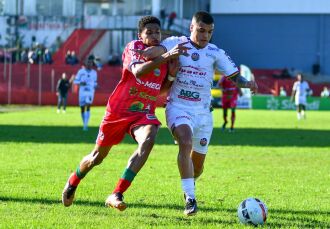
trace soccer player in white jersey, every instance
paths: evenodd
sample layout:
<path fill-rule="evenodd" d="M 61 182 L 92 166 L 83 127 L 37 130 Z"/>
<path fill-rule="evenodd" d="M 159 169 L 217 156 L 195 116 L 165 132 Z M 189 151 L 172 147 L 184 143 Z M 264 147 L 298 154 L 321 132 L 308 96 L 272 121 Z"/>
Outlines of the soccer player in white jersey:
<path fill-rule="evenodd" d="M 257 84 L 253 81 L 248 81 L 240 75 L 237 67 L 226 53 L 215 45 L 209 42 L 213 33 L 214 27 L 213 17 L 208 13 L 200 11 L 194 14 L 190 27 L 190 37 L 169 37 L 162 42 L 162 46 L 155 47 L 151 47 L 142 54 L 147 58 L 151 59 L 169 50 L 176 45 L 188 41 L 185 46 L 192 49 L 183 50 L 188 55 L 181 55 L 179 58 L 180 67 L 175 79 L 173 76 L 173 84 L 170 91 L 169 98 L 166 108 L 166 117 L 168 127 L 179 144 L 178 165 L 181 178 L 181 182 L 186 204 L 184 214 L 188 216 L 197 214 L 197 204 L 195 196 L 195 186 L 194 181 L 202 174 L 206 155 L 213 128 L 213 118 L 210 110 L 211 102 L 211 87 L 215 70 L 219 71 L 225 76 L 235 82 L 238 87 L 243 88 L 249 88 L 255 93 L 257 89 Z"/>
<path fill-rule="evenodd" d="M 93 102 L 95 90 L 97 86 L 97 73 L 93 68 L 92 70 L 93 63 L 94 65 L 93 60 L 89 59 L 88 59 L 85 66 L 79 70 L 74 80 L 74 84 L 78 84 L 79 86 L 79 105 L 81 109 L 81 115 L 83 123 L 83 130 L 86 131 L 88 130 L 88 124 L 90 117 L 90 109 L 91 105 Z"/>
<path fill-rule="evenodd" d="M 305 109 L 306 111 L 307 97 L 311 90 L 307 81 L 304 81 L 303 78 L 302 74 L 298 74 L 297 77 L 297 81 L 294 83 L 292 91 L 291 101 L 295 100 L 295 103 L 297 111 L 297 117 L 299 121 L 302 117 L 304 119 L 306 118 Z"/>

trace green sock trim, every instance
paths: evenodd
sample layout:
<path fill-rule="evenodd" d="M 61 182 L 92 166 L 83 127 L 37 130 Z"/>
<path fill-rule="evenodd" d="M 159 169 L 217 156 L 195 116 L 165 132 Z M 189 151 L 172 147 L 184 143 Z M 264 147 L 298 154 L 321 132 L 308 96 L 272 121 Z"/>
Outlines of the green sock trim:
<path fill-rule="evenodd" d="M 131 170 L 128 168 L 126 168 L 122 176 L 121 177 L 121 178 L 129 181 L 132 182 L 136 175 L 136 173 L 135 173 Z"/>
<path fill-rule="evenodd" d="M 78 166 L 76 170 L 76 174 L 79 179 L 81 179 L 85 177 L 86 173 L 82 173 L 80 170 L 80 166 Z"/>

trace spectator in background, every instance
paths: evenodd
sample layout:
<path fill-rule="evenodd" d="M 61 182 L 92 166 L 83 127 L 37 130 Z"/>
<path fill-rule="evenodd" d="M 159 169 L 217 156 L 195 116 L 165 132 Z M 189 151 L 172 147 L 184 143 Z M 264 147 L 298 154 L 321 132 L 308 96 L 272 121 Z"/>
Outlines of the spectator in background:
<path fill-rule="evenodd" d="M 49 50 L 47 49 L 46 48 L 43 56 L 43 63 L 48 64 L 52 64 L 53 60 L 52 61 L 52 56 Z"/>
<path fill-rule="evenodd" d="M 28 53 L 28 59 L 30 64 L 33 64 L 37 63 L 37 56 L 34 50 L 30 49 Z"/>
<path fill-rule="evenodd" d="M 176 17 L 177 16 L 175 12 L 174 11 L 170 13 L 168 17 L 168 21 L 167 30 L 171 30 L 170 29 L 173 24 Z"/>
<path fill-rule="evenodd" d="M 65 57 L 65 62 L 66 64 L 70 64 L 71 60 L 71 52 L 72 51 L 68 50 Z"/>
<path fill-rule="evenodd" d="M 330 94 L 328 88 L 325 86 L 323 89 L 323 90 L 320 95 L 322 97 L 329 97 Z"/>
<path fill-rule="evenodd" d="M 68 50 L 65 58 L 65 62 L 66 64 L 75 65 L 79 63 L 79 61 L 75 53 L 75 51 L 72 51 Z"/>
<path fill-rule="evenodd" d="M 283 97 L 287 96 L 287 94 L 283 86 L 281 86 L 280 89 L 279 96 L 283 96 Z"/>
<path fill-rule="evenodd" d="M 23 49 L 23 50 L 20 55 L 21 62 L 24 63 L 28 63 L 29 59 L 28 55 L 29 51 L 28 49 Z"/>
<path fill-rule="evenodd" d="M 74 65 L 75 65 L 79 63 L 79 60 L 77 56 L 76 55 L 75 51 L 71 51 L 71 63 L 69 64 Z"/>
<path fill-rule="evenodd" d="M 67 95 L 73 81 L 74 77 L 73 75 L 70 79 L 70 80 L 67 79 L 66 74 L 67 73 L 62 73 L 62 75 L 61 79 L 58 80 L 56 88 L 56 95 L 58 96 L 57 113 L 61 113 L 60 112 L 62 106 L 62 113 L 66 113 Z"/>
<path fill-rule="evenodd" d="M 297 77 L 297 81 L 294 83 L 292 91 L 291 101 L 293 101 L 293 99 L 295 99 L 295 103 L 297 110 L 297 117 L 299 121 L 301 118 L 305 119 L 306 117 L 305 113 L 307 102 L 307 95 L 309 95 L 311 89 L 310 89 L 309 85 L 306 80 L 305 82 L 303 79 L 303 75 L 302 74 L 298 74 Z"/>

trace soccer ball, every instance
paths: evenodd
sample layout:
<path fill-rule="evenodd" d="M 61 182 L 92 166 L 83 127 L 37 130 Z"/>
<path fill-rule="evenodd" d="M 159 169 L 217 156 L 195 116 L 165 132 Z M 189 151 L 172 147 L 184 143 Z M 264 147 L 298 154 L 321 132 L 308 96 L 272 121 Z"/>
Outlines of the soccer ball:
<path fill-rule="evenodd" d="M 238 208 L 238 217 L 241 223 L 246 224 L 250 224 L 255 226 L 262 225 L 266 222 L 267 217 L 268 213 L 268 210 L 265 204 L 260 200 L 256 198 L 248 198 L 241 202 L 241 203 Z"/>

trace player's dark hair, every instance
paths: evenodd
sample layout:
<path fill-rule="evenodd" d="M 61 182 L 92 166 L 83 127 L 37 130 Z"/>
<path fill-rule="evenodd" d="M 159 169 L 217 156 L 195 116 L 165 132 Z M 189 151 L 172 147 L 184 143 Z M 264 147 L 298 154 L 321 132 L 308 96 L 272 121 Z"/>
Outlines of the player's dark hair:
<path fill-rule="evenodd" d="M 198 23 L 198 22 L 202 22 L 209 25 L 214 23 L 214 19 L 213 18 L 208 12 L 203 11 L 199 11 L 197 12 L 193 15 L 193 19 Z"/>
<path fill-rule="evenodd" d="M 147 24 L 159 24 L 157 25 L 161 26 L 160 20 L 156 17 L 152 16 L 145 16 L 141 18 L 138 23 L 138 32 L 141 33 L 143 29 L 144 29 Z"/>

